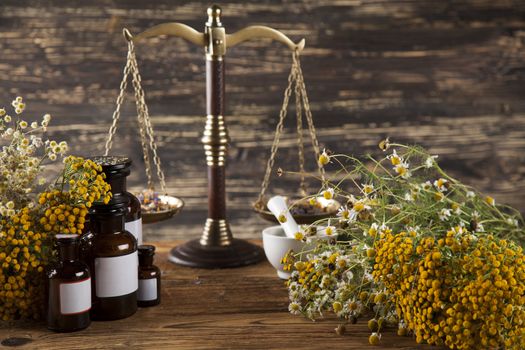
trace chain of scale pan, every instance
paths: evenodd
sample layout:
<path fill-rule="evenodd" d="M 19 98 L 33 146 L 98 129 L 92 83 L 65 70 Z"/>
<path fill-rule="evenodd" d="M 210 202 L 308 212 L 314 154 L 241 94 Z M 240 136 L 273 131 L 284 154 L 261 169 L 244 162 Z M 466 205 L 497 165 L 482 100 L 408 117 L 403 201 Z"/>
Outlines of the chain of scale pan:
<path fill-rule="evenodd" d="M 306 190 L 304 164 L 304 148 L 302 124 L 302 111 L 305 113 L 311 139 L 317 160 L 320 154 L 319 144 L 316 135 L 316 131 L 307 95 L 299 59 L 299 52 L 296 50 L 293 55 L 293 61 L 291 70 L 289 75 L 287 88 L 285 89 L 283 101 L 280 111 L 278 124 L 277 124 L 269 158 L 267 164 L 265 173 L 258 198 L 254 205 L 259 209 L 264 208 L 264 197 L 269 185 L 270 177 L 274 166 L 276 153 L 277 153 L 281 136 L 283 132 L 284 124 L 284 119 L 286 118 L 289 102 L 294 84 L 295 82 L 296 108 L 299 155 L 299 162 L 301 181 L 300 188 L 303 195 L 306 195 Z M 322 166 L 318 164 L 321 180 L 324 185 L 325 179 L 325 172 Z"/>
<path fill-rule="evenodd" d="M 156 167 L 156 171 L 161 187 L 162 193 L 167 194 L 164 173 L 162 170 L 161 162 L 157 152 L 157 146 L 155 142 L 154 133 L 149 115 L 149 113 L 141 83 L 141 79 L 136 58 L 134 46 L 132 41 L 128 41 L 128 50 L 126 66 L 125 66 L 123 79 L 120 85 L 120 91 L 118 96 L 116 109 L 113 115 L 113 122 L 110 128 L 107 142 L 106 143 L 105 155 L 107 156 L 112 146 L 112 143 L 120 117 L 120 113 L 127 87 L 127 80 L 130 74 L 132 75 L 132 83 L 134 91 L 138 120 L 139 129 L 146 173 L 148 181 L 148 188 L 154 191 L 154 184 L 152 178 L 152 172 L 149 151 L 153 152 L 153 161 Z"/>

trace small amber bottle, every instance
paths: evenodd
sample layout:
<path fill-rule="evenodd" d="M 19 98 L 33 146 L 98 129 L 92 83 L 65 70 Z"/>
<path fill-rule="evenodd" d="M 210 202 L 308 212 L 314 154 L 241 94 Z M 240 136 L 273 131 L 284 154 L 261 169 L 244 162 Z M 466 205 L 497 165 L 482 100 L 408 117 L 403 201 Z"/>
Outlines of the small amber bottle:
<path fill-rule="evenodd" d="M 92 247 L 94 262 L 94 284 L 95 296 L 93 304 L 92 316 L 94 320 L 113 320 L 125 318 L 134 314 L 137 308 L 138 271 L 137 242 L 133 235 L 124 229 L 124 222 L 127 211 L 127 206 L 126 202 L 114 203 L 107 205 L 96 203 L 90 210 L 90 221 L 93 232 Z"/>
<path fill-rule="evenodd" d="M 90 273 L 87 265 L 79 261 L 78 251 L 79 249 L 79 236 L 70 234 L 66 235 L 56 235 L 58 252 L 58 261 L 48 267 L 47 274 L 47 327 L 52 330 L 59 332 L 72 332 L 87 328 L 90 324 L 91 294 L 91 282 Z"/>
<path fill-rule="evenodd" d="M 155 249 L 154 245 L 142 245 L 138 247 L 139 254 L 139 268 L 138 272 L 139 284 L 138 295 L 137 299 L 139 307 L 145 307 L 157 305 L 160 303 L 161 277 L 160 269 L 153 264 Z"/>

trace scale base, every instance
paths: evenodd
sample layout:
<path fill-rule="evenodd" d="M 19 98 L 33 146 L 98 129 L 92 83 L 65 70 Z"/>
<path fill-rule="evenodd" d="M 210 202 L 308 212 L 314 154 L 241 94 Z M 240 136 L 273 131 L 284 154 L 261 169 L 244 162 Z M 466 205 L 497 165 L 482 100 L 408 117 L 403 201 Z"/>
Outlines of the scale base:
<path fill-rule="evenodd" d="M 264 252 L 262 248 L 258 246 L 241 239 L 234 239 L 230 245 L 226 246 L 207 246 L 201 245 L 199 239 L 195 239 L 173 248 L 170 253 L 168 258 L 170 262 L 184 266 L 198 268 L 206 268 L 210 269 L 219 268 L 230 268 L 246 266 L 258 263 L 264 259 Z"/>

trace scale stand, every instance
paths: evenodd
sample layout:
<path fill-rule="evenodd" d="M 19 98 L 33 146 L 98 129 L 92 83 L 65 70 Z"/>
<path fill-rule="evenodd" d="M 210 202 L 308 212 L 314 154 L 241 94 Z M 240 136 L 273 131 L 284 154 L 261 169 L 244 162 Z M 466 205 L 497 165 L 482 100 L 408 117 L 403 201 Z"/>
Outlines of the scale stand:
<path fill-rule="evenodd" d="M 179 23 L 166 23 L 153 27 L 134 37 L 126 38 L 136 43 L 142 39 L 165 35 L 178 36 L 205 48 L 206 66 L 206 109 L 207 115 L 204 133 L 201 140 L 204 146 L 208 171 L 208 216 L 201 238 L 189 241 L 172 249 L 169 256 L 169 261 L 185 266 L 205 268 L 219 268 L 238 267 L 257 263 L 263 259 L 264 255 L 263 251 L 260 247 L 243 240 L 233 238 L 226 215 L 225 176 L 225 164 L 229 140 L 224 114 L 225 108 L 225 55 L 227 47 L 232 47 L 247 40 L 255 38 L 270 38 L 287 45 L 291 50 L 300 51 L 304 48 L 304 39 L 297 44 L 293 43 L 287 36 L 277 30 L 263 26 L 250 26 L 230 35 L 226 34 L 220 18 L 222 10 L 219 6 L 214 5 L 207 10 L 208 20 L 205 24 L 205 31 L 201 33 L 186 25 Z"/>

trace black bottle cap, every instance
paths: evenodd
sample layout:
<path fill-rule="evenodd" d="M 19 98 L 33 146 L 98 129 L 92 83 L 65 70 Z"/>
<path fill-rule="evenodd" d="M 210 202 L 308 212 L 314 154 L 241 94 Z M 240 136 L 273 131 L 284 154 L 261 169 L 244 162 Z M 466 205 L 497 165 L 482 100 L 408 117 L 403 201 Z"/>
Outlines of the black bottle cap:
<path fill-rule="evenodd" d="M 155 252 L 155 246 L 151 245 L 139 245 L 138 250 L 138 255 L 141 256 L 153 256 Z"/>
<path fill-rule="evenodd" d="M 57 242 L 57 244 L 67 244 L 74 243 L 79 241 L 79 235 L 73 234 L 57 234 L 55 235 Z"/>
<path fill-rule="evenodd" d="M 89 159 L 102 167 L 102 171 L 106 174 L 107 177 L 117 176 L 119 175 L 128 176 L 130 173 L 130 168 L 132 163 L 131 159 L 125 156 L 96 156 Z"/>
<path fill-rule="evenodd" d="M 92 206 L 89 210 L 89 214 L 94 215 L 111 215 L 113 216 L 126 215 L 128 211 L 128 205 L 127 201 L 111 201 L 107 205 L 102 202 L 94 202 Z"/>

